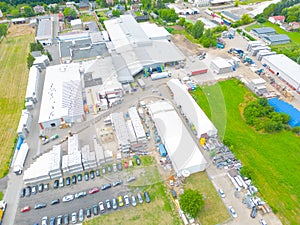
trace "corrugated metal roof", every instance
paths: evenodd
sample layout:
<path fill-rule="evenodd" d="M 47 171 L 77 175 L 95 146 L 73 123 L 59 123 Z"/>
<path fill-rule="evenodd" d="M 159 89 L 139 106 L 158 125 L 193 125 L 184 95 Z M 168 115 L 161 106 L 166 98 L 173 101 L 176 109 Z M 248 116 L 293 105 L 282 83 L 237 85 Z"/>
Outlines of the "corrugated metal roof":
<path fill-rule="evenodd" d="M 272 45 L 272 42 L 289 41 L 290 41 L 290 39 L 287 35 L 283 34 L 274 34 L 276 35 L 272 35 L 264 36 L 263 38 L 271 42 Z"/>
<path fill-rule="evenodd" d="M 51 38 L 52 40 L 52 21 L 50 20 L 41 20 L 39 23 L 37 31 L 36 38 Z"/>
<path fill-rule="evenodd" d="M 269 27 L 264 27 L 262 28 L 253 28 L 252 31 L 256 32 L 258 34 L 274 33 L 276 33 L 276 32 L 273 28 Z"/>

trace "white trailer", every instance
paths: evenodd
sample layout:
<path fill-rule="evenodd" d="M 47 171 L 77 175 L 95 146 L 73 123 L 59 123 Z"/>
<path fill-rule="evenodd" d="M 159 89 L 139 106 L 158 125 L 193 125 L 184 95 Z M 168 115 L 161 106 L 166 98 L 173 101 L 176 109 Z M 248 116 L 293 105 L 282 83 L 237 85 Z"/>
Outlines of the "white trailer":
<path fill-rule="evenodd" d="M 142 89 L 145 89 L 145 85 L 146 87 L 144 80 L 141 78 L 140 77 L 137 81 L 139 85 Z"/>
<path fill-rule="evenodd" d="M 14 162 L 13 172 L 17 174 L 17 175 L 21 175 L 23 170 L 24 165 L 29 149 L 29 147 L 27 143 L 23 143 L 18 151 L 18 153 Z"/>
<path fill-rule="evenodd" d="M 157 73 L 151 74 L 151 79 L 154 80 L 165 78 L 170 77 L 171 76 L 170 72 L 160 72 L 162 73 Z"/>

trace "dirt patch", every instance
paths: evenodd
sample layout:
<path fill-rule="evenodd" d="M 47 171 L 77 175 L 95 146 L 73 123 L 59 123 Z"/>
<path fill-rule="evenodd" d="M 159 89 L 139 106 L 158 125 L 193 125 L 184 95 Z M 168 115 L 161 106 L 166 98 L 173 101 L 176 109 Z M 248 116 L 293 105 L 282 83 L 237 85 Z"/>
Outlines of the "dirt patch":
<path fill-rule="evenodd" d="M 181 51 L 187 56 L 191 56 L 199 53 L 200 49 L 197 44 L 192 43 L 187 39 L 186 39 L 184 35 L 178 34 L 174 34 L 176 35 L 172 35 L 172 40 Z"/>
<path fill-rule="evenodd" d="M 174 25 L 176 26 L 171 26 L 171 28 L 174 28 L 176 30 L 184 30 L 184 27 L 183 27 L 179 25 Z"/>
<path fill-rule="evenodd" d="M 27 24 L 21 24 L 17 25 L 11 24 L 8 30 L 8 33 L 7 37 L 12 37 L 21 36 L 23 35 L 35 33 L 35 29 L 30 26 Z"/>

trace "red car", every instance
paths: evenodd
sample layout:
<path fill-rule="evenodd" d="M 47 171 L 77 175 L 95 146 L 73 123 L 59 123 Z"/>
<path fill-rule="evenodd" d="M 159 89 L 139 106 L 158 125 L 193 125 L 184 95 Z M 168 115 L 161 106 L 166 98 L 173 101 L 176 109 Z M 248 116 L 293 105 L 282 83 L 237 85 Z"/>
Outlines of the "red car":
<path fill-rule="evenodd" d="M 124 168 L 126 168 L 127 170 L 128 166 L 128 162 L 125 161 L 124 164 Z"/>
<path fill-rule="evenodd" d="M 30 206 L 26 206 L 24 207 L 20 210 L 23 214 L 23 212 L 27 212 L 30 211 L 31 207 L 30 209 Z"/>
<path fill-rule="evenodd" d="M 89 194 L 93 194 L 99 192 L 99 189 L 98 188 L 94 188 L 90 190 L 89 189 Z"/>

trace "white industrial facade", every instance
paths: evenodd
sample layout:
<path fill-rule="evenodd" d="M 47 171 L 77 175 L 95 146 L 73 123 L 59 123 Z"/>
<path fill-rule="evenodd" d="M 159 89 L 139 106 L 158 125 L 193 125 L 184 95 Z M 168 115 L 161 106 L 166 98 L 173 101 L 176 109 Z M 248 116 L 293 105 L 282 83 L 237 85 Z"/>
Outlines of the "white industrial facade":
<path fill-rule="evenodd" d="M 298 92 L 300 92 L 300 75 L 299 73 L 300 69 L 300 65 L 295 62 L 286 56 L 282 54 L 275 54 L 277 55 L 272 55 L 266 56 L 262 58 L 262 64 L 266 64 L 269 69 L 276 75 L 287 83 L 290 87 Z"/>
<path fill-rule="evenodd" d="M 197 132 L 197 138 L 201 138 L 203 136 L 216 136 L 217 134 L 217 129 L 202 110 L 192 97 L 188 92 L 183 84 L 177 79 L 173 79 L 167 82 L 167 84 L 173 93 L 175 102 L 180 108 L 182 112 L 187 118 L 189 122 L 193 124 Z"/>
<path fill-rule="evenodd" d="M 190 173 L 194 173 L 202 171 L 206 169 L 207 162 L 201 152 L 199 148 L 193 139 L 177 113 L 171 104 L 165 101 L 158 101 L 148 105 L 149 112 L 151 117 L 154 122 L 157 129 L 158 133 L 161 138 L 162 142 L 165 146 L 172 163 L 174 169 L 177 174 L 181 175 L 184 170 L 188 170 Z"/>
<path fill-rule="evenodd" d="M 83 107 L 82 85 L 80 77 L 80 72 L 79 70 L 81 66 L 79 63 L 72 63 L 70 64 L 59 65 L 51 66 L 47 67 L 46 72 L 44 84 L 42 100 L 41 105 L 39 118 L 39 122 L 41 129 L 42 129 L 60 126 L 62 121 L 69 123 L 76 122 L 82 122 L 85 118 Z"/>
<path fill-rule="evenodd" d="M 217 57 L 217 58 L 211 61 L 211 65 L 210 66 L 213 71 L 218 74 L 227 73 L 232 72 L 232 68 L 233 66 L 226 60 L 220 57 Z"/>
<path fill-rule="evenodd" d="M 39 69 L 35 66 L 32 66 L 30 69 L 29 74 L 27 87 L 26 91 L 25 100 L 26 101 L 25 105 L 28 110 L 33 109 L 34 105 L 34 104 L 38 102 L 39 86 L 39 81 L 41 73 Z"/>

